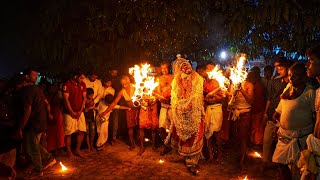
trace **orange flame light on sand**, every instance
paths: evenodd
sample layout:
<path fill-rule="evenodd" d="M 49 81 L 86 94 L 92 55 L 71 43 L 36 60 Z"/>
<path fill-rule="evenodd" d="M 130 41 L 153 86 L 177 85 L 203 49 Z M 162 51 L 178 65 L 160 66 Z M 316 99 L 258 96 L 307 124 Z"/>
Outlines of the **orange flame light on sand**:
<path fill-rule="evenodd" d="M 248 180 L 247 176 L 244 176 L 246 177 L 242 180 Z"/>
<path fill-rule="evenodd" d="M 133 75 L 135 82 L 135 91 L 131 101 L 133 101 L 135 106 L 139 106 L 141 104 L 135 104 L 136 102 L 141 103 L 141 100 L 146 97 L 146 98 L 150 98 L 152 95 L 153 90 L 159 85 L 159 82 L 156 82 L 154 76 L 150 75 L 150 74 L 152 71 L 149 64 L 145 63 L 147 64 L 143 64 L 140 66 L 136 65 L 133 67 L 129 69 L 129 74 L 132 75 Z"/>
<path fill-rule="evenodd" d="M 69 169 L 67 167 L 62 164 L 62 162 L 60 162 L 61 167 L 61 171 L 67 171 Z"/>
<path fill-rule="evenodd" d="M 230 69 L 230 78 L 233 84 L 236 86 L 240 84 L 247 78 L 247 74 L 248 74 L 245 69 L 244 64 L 245 66 L 246 59 L 245 54 L 241 54 L 236 66 Z"/>
<path fill-rule="evenodd" d="M 261 158 L 263 157 L 257 152 L 254 152 L 254 157 Z"/>
<path fill-rule="evenodd" d="M 224 76 L 222 71 L 219 66 L 220 65 L 216 65 L 214 69 L 211 72 L 207 72 L 209 80 L 210 79 L 216 79 L 218 82 L 221 89 L 221 90 L 226 91 L 227 89 L 227 87 L 230 83 L 229 79 L 228 79 Z"/>
<path fill-rule="evenodd" d="M 164 160 L 160 159 L 159 162 L 161 164 L 165 163 L 164 162 Z"/>

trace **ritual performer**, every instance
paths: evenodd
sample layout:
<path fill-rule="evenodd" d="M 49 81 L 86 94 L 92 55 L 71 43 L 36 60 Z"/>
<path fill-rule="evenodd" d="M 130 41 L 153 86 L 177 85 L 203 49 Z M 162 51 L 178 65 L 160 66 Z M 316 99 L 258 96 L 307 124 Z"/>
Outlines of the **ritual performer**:
<path fill-rule="evenodd" d="M 315 110 L 315 91 L 307 83 L 308 79 L 305 66 L 301 63 L 296 63 L 289 69 L 288 73 L 290 86 L 288 86 L 280 96 L 281 99 L 279 104 L 274 113 L 273 118 L 274 123 L 280 121 L 279 125 L 280 125 L 278 132 L 278 140 L 275 151 L 272 158 L 272 162 L 278 163 L 282 179 L 296 179 L 301 177 L 296 165 L 300 152 L 306 147 L 306 139 L 313 131 L 313 113 Z"/>
<path fill-rule="evenodd" d="M 240 142 L 241 151 L 240 152 L 240 169 L 244 169 L 244 161 L 246 156 L 247 146 L 250 136 L 251 109 L 251 105 L 254 99 L 254 87 L 252 83 L 246 80 L 244 80 L 241 84 L 237 85 L 232 84 L 230 91 L 232 93 L 225 93 L 228 95 L 236 94 L 234 97 L 234 101 L 232 106 L 228 107 L 229 111 L 230 109 L 229 120 L 235 121 L 234 122 L 234 126 L 236 127 L 238 134 L 237 133 L 237 138 Z"/>
<path fill-rule="evenodd" d="M 178 149 L 179 154 L 185 158 L 185 162 L 190 172 L 195 175 L 197 173 L 196 168 L 198 164 L 198 160 L 202 157 L 202 153 L 204 129 L 204 125 L 203 118 L 204 114 L 203 99 L 203 78 L 199 74 L 194 71 L 188 61 L 180 57 L 174 62 L 174 78 L 172 83 L 171 98 L 172 118 L 170 130 L 169 134 L 166 140 L 167 144 L 171 136 L 171 144 L 173 147 Z"/>
<path fill-rule="evenodd" d="M 265 94 L 266 90 L 261 79 L 260 72 L 260 68 L 256 66 L 255 66 L 249 72 L 247 80 L 251 82 L 254 86 L 254 93 L 255 97 L 253 102 L 251 111 L 252 115 L 251 128 L 251 142 L 254 146 L 256 149 L 260 149 L 260 145 L 262 147 L 263 143 L 264 125 L 265 123 L 263 117 L 264 117 L 265 103 L 265 99 L 263 98 Z"/>
<path fill-rule="evenodd" d="M 80 71 L 72 78 L 63 85 L 63 92 L 64 102 L 65 106 L 63 115 L 64 125 L 65 139 L 65 143 L 67 148 L 67 152 L 70 157 L 73 157 L 73 154 L 71 150 L 71 135 L 77 132 L 77 139 L 76 146 L 75 155 L 82 157 L 80 153 L 80 149 L 84 136 L 85 131 L 86 133 L 86 123 L 84 113 L 83 113 L 86 102 L 86 86 L 83 81 L 85 77 L 84 73 Z"/>
<path fill-rule="evenodd" d="M 101 82 L 98 78 L 98 76 L 96 72 L 92 70 L 93 71 L 89 72 L 88 77 L 84 79 L 84 82 L 86 86 L 86 88 L 92 88 L 94 91 L 93 100 L 94 98 L 94 104 L 96 104 L 101 100 L 99 99 L 103 98 L 104 89 Z"/>
<path fill-rule="evenodd" d="M 159 120 L 160 135 L 163 141 L 164 141 L 167 136 L 166 128 L 167 129 L 171 128 L 170 127 L 171 117 L 171 108 L 170 104 L 171 94 L 171 84 L 173 79 L 173 75 L 169 73 L 169 64 L 168 62 L 164 62 L 160 65 L 161 71 L 161 75 L 159 78 L 159 85 L 156 90 L 154 94 L 156 97 L 161 103 L 161 107 L 160 111 Z M 160 154 L 163 155 L 169 152 L 170 151 L 170 147 L 165 145 L 163 149 L 161 150 Z"/>
<path fill-rule="evenodd" d="M 303 161 L 302 157 L 300 159 L 298 165 L 299 166 L 304 168 L 304 171 L 301 178 L 302 180 L 310 178 L 311 179 L 320 179 L 320 172 L 319 168 L 320 164 L 320 89 L 319 87 L 316 91 L 315 104 L 316 116 L 316 120 L 313 134 L 309 135 L 306 141 L 308 150 L 302 151 L 301 156 L 305 156 L 305 161 Z M 308 49 L 307 51 L 308 61 L 306 65 L 308 78 L 309 77 L 314 78 L 316 78 L 319 83 L 320 83 L 320 45 L 316 46 Z"/>
<path fill-rule="evenodd" d="M 205 119 L 205 136 L 207 140 L 207 145 L 209 153 L 209 162 L 212 162 L 214 160 L 213 151 L 213 138 L 217 139 L 216 140 L 217 146 L 218 147 L 217 152 L 217 158 L 218 162 L 222 162 L 222 140 L 220 136 L 220 132 L 222 125 L 223 118 L 222 105 L 222 101 L 225 97 L 222 92 L 219 85 L 218 81 L 216 79 L 212 79 L 206 78 L 206 80 L 204 83 L 204 90 L 206 110 Z M 212 63 L 208 63 L 206 66 L 206 71 L 207 73 L 211 72 L 214 68 L 216 66 Z"/>
<path fill-rule="evenodd" d="M 134 129 L 138 124 L 138 117 L 139 109 L 134 106 L 132 102 L 132 98 L 134 94 L 135 90 L 135 87 L 130 82 L 130 80 L 128 76 L 122 76 L 120 80 L 122 87 L 122 88 L 119 92 L 114 100 L 106 110 L 100 114 L 99 115 L 100 117 L 104 117 L 106 115 L 115 107 L 122 97 L 124 98 L 127 104 L 127 106 L 131 108 L 131 110 L 130 111 L 126 110 L 126 118 L 128 131 L 130 142 L 130 148 L 128 149 L 132 150 L 135 148 L 134 133 Z"/>

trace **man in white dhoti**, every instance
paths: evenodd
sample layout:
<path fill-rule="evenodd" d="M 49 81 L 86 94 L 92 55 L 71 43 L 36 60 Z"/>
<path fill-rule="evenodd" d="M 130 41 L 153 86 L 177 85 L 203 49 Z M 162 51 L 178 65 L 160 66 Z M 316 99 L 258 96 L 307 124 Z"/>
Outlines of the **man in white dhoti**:
<path fill-rule="evenodd" d="M 312 115 L 315 109 L 314 103 L 315 101 L 315 91 L 311 87 L 307 85 L 307 76 L 304 64 L 296 63 L 290 68 L 288 73 L 290 86 L 287 87 L 282 94 L 280 102 L 274 113 L 273 118 L 274 121 L 280 120 L 280 126 L 278 132 L 278 142 L 273 156 L 272 161 L 279 164 L 281 176 L 282 179 L 299 179 L 300 175 L 296 167 L 296 163 L 299 157 L 300 151 L 305 147 L 307 136 L 313 132 L 313 122 Z"/>

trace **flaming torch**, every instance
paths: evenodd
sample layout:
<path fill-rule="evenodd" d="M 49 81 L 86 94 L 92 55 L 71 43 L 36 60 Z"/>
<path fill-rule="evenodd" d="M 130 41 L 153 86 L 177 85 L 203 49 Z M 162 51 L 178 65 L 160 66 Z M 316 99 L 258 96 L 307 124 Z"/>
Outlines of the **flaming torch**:
<path fill-rule="evenodd" d="M 246 60 L 246 55 L 243 53 L 241 53 L 238 61 L 236 67 L 234 67 L 230 69 L 230 78 L 232 82 L 234 89 L 233 94 L 228 104 L 229 108 L 233 108 L 231 107 L 233 106 L 238 93 L 238 91 L 241 87 L 242 83 L 247 77 L 247 73 L 244 67 Z"/>
<path fill-rule="evenodd" d="M 151 71 L 150 64 L 145 63 L 147 64 L 142 64 L 141 67 L 137 65 L 129 69 L 129 74 L 134 76 L 135 82 L 135 91 L 133 96 L 132 97 L 132 101 L 134 105 L 134 106 L 138 107 L 139 106 L 144 109 L 146 110 L 146 106 L 148 106 L 148 102 L 151 102 L 155 100 L 155 98 L 152 94 L 153 90 L 157 87 L 159 83 L 155 81 L 155 79 L 153 75 L 151 75 L 152 69 Z"/>
<path fill-rule="evenodd" d="M 214 94 L 220 90 L 225 91 L 223 92 L 227 91 L 227 87 L 231 84 L 230 83 L 229 79 L 228 79 L 224 76 L 222 71 L 219 66 L 220 65 L 216 65 L 214 69 L 211 72 L 207 72 L 209 80 L 210 79 L 215 79 L 217 80 L 219 84 L 219 88 L 218 88 L 211 93 Z"/>

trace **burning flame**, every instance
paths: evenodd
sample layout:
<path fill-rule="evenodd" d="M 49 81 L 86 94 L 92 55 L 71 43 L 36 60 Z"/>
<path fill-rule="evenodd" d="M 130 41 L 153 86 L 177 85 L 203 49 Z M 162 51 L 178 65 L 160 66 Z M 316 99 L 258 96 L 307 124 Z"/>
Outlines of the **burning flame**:
<path fill-rule="evenodd" d="M 247 77 L 247 75 L 248 73 L 246 72 L 244 67 L 246 60 L 245 54 L 241 54 L 241 55 L 237 63 L 236 67 L 231 68 L 230 71 L 230 78 L 233 84 L 236 86 L 242 83 Z"/>
<path fill-rule="evenodd" d="M 207 72 L 209 79 L 216 79 L 218 82 L 221 89 L 221 90 L 225 91 L 227 90 L 226 85 L 227 87 L 230 83 L 229 79 L 228 79 L 224 76 L 222 71 L 219 66 L 220 65 L 216 65 L 214 69 L 210 72 Z"/>
<path fill-rule="evenodd" d="M 129 74 L 134 76 L 135 82 L 135 91 L 131 101 L 133 101 L 135 106 L 139 106 L 141 102 L 141 100 L 145 97 L 151 97 L 152 95 L 153 90 L 159 85 L 159 82 L 156 82 L 154 76 L 150 75 L 151 71 L 150 64 L 145 63 L 147 64 L 142 64 L 141 67 L 137 65 L 129 69 Z M 135 104 L 136 101 L 139 104 Z"/>
<path fill-rule="evenodd" d="M 258 152 L 254 152 L 254 156 L 258 158 L 262 158 L 262 157 Z"/>
<path fill-rule="evenodd" d="M 145 142 L 149 142 L 150 140 L 147 138 L 144 139 Z"/>
<path fill-rule="evenodd" d="M 67 171 L 69 169 L 67 167 L 62 164 L 62 162 L 60 162 L 61 167 L 61 171 Z"/>
<path fill-rule="evenodd" d="M 161 164 L 165 163 L 164 162 L 164 160 L 160 159 L 159 162 Z"/>
<path fill-rule="evenodd" d="M 246 177 L 242 180 L 248 180 L 247 176 L 244 176 Z"/>

